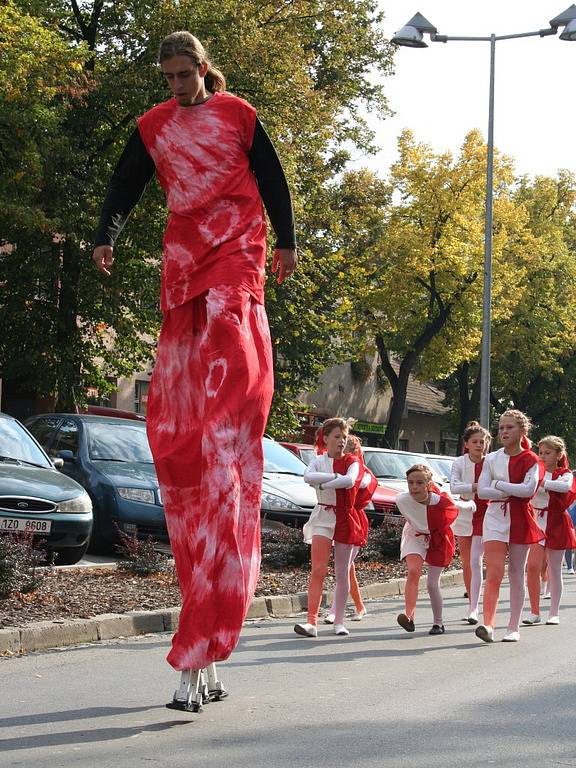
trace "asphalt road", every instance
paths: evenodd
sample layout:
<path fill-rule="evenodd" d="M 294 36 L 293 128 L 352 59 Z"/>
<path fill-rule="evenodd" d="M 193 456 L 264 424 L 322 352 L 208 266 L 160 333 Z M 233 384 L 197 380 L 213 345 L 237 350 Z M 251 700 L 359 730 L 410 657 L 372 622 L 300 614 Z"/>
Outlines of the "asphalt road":
<path fill-rule="evenodd" d="M 292 620 L 271 620 L 247 626 L 233 658 L 221 667 L 222 679 L 232 695 L 224 701 L 207 705 L 201 714 L 187 714 L 165 709 L 179 677 L 164 662 L 170 639 L 164 634 L 0 660 L 0 766 L 133 768 L 137 766 L 275 768 L 293 767 L 336 768 L 355 766 L 366 768 L 502 766 L 523 767 L 576 766 L 576 664 L 576 577 L 569 577 L 559 627 L 526 627 L 519 644 L 481 644 L 461 618 L 465 609 L 460 587 L 446 590 L 447 634 L 439 637 L 428 637 L 430 610 L 422 600 L 416 634 L 408 636 L 394 622 L 400 603 L 391 599 L 370 604 L 370 615 L 360 624 L 350 624 L 350 638 L 336 638 L 327 626 L 316 640 L 293 635 Z M 503 625 L 508 604 L 506 591 L 499 616 Z"/>

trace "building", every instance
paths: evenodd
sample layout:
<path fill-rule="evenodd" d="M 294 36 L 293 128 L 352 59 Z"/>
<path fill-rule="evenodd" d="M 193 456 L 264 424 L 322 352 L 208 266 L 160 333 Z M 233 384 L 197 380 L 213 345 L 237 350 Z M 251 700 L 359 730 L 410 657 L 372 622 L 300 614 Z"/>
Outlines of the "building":
<path fill-rule="evenodd" d="M 302 404 L 310 406 L 318 416 L 319 421 L 332 416 L 352 417 L 358 420 L 353 430 L 362 437 L 364 444 L 375 446 L 382 445 L 391 403 L 391 388 L 379 378 L 377 371 L 377 356 L 363 364 L 346 363 L 330 367 L 322 374 L 318 388 L 314 392 L 300 394 Z M 421 452 L 455 454 L 457 445 L 457 436 L 451 431 L 448 418 L 449 410 L 443 403 L 443 394 L 431 384 L 420 383 L 411 377 L 408 384 L 407 397 L 399 444 L 400 449 Z"/>

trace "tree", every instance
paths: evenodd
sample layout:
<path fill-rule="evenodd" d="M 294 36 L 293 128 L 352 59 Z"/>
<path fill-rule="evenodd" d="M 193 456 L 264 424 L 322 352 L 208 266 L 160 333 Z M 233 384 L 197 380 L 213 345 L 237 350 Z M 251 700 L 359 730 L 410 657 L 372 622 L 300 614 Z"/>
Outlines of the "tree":
<path fill-rule="evenodd" d="M 331 180 L 346 159 L 342 148 L 349 142 L 369 149 L 371 138 L 359 113 L 362 106 L 386 110 L 382 86 L 373 84 L 372 72 L 389 73 L 393 48 L 384 39 L 375 0 L 341 0 L 336 7 L 330 0 L 222 0 L 216 5 L 206 0 L 14 0 L 14 8 L 27 8 L 38 27 L 51 30 L 65 51 L 81 55 L 84 93 L 71 111 L 53 113 L 56 141 L 46 146 L 39 138 L 35 145 L 38 169 L 36 222 L 42 217 L 49 223 L 43 228 L 27 225 L 35 237 L 27 242 L 23 227 L 0 218 L 1 235 L 16 247 L 9 267 L 3 264 L 0 278 L 5 286 L 21 282 L 16 298 L 6 289 L 0 296 L 0 318 L 4 324 L 10 316 L 15 330 L 10 347 L 0 347 L 0 362 L 5 376 L 28 380 L 36 391 L 57 395 L 60 407 L 71 407 L 89 383 L 108 391 L 118 375 L 128 375 L 152 356 L 159 320 L 157 308 L 161 234 L 165 213 L 159 189 L 153 184 L 140 203 L 122 243 L 112 279 L 101 281 L 88 260 L 92 235 L 106 183 L 136 116 L 167 96 L 154 65 L 159 40 L 176 28 L 189 28 L 203 40 L 228 76 L 230 90 L 254 103 L 278 147 L 292 185 L 299 224 L 302 269 L 295 285 L 269 286 L 269 312 L 280 366 L 279 387 L 288 397 L 315 376 L 315 366 L 304 362 L 313 355 L 321 365 L 333 327 L 332 304 L 322 301 L 338 265 L 329 260 L 323 265 L 312 252 L 320 236 L 319 222 L 329 210 Z M 34 266 L 36 281 L 49 288 L 39 303 L 32 280 L 23 280 Z M 316 311 L 301 321 L 305 297 L 316 302 Z M 8 173 L 19 167 L 12 161 Z"/>
<path fill-rule="evenodd" d="M 365 267 L 368 278 L 363 299 L 364 315 L 361 320 L 366 338 L 372 340 L 378 352 L 381 370 L 390 383 L 393 396 L 386 434 L 387 445 L 397 446 L 410 374 L 428 380 L 446 376 L 474 353 L 480 341 L 480 326 L 485 166 L 485 145 L 477 130 L 468 134 L 456 160 L 448 153 L 437 155 L 427 146 L 416 143 L 411 132 L 405 131 L 399 139 L 399 161 L 391 168 L 390 185 L 394 190 L 394 203 L 383 211 L 385 226 L 375 243 L 366 251 Z M 499 228 L 494 237 L 494 257 L 496 265 L 503 260 L 507 245 L 523 224 L 509 198 L 508 187 L 513 177 L 510 160 L 497 155 L 495 162 L 495 215 Z"/>

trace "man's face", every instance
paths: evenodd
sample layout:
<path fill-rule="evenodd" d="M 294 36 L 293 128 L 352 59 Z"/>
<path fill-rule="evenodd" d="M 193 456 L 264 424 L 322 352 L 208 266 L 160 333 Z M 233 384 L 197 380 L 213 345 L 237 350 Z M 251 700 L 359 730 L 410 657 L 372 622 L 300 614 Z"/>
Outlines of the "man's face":
<path fill-rule="evenodd" d="M 188 56 L 179 55 L 162 62 L 161 69 L 171 91 L 181 106 L 188 106 L 203 101 L 207 94 L 205 88 L 204 79 L 207 69 L 207 63 L 198 65 Z"/>

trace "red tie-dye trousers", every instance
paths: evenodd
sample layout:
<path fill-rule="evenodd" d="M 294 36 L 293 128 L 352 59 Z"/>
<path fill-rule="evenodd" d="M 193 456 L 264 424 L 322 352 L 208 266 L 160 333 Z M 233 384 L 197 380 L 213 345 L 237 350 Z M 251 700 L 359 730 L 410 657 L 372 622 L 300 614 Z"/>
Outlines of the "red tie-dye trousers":
<path fill-rule="evenodd" d="M 264 306 L 255 302 L 249 293 L 234 285 L 222 285 L 166 313 L 159 341 L 156 364 L 151 382 L 147 413 L 147 429 L 161 490 L 166 519 L 182 597 L 182 608 L 178 627 L 167 660 L 177 670 L 202 668 L 212 662 L 227 659 L 237 644 L 243 622 L 254 593 L 260 567 L 260 511 L 263 465 L 262 440 L 273 392 L 272 356 L 269 329 Z"/>

